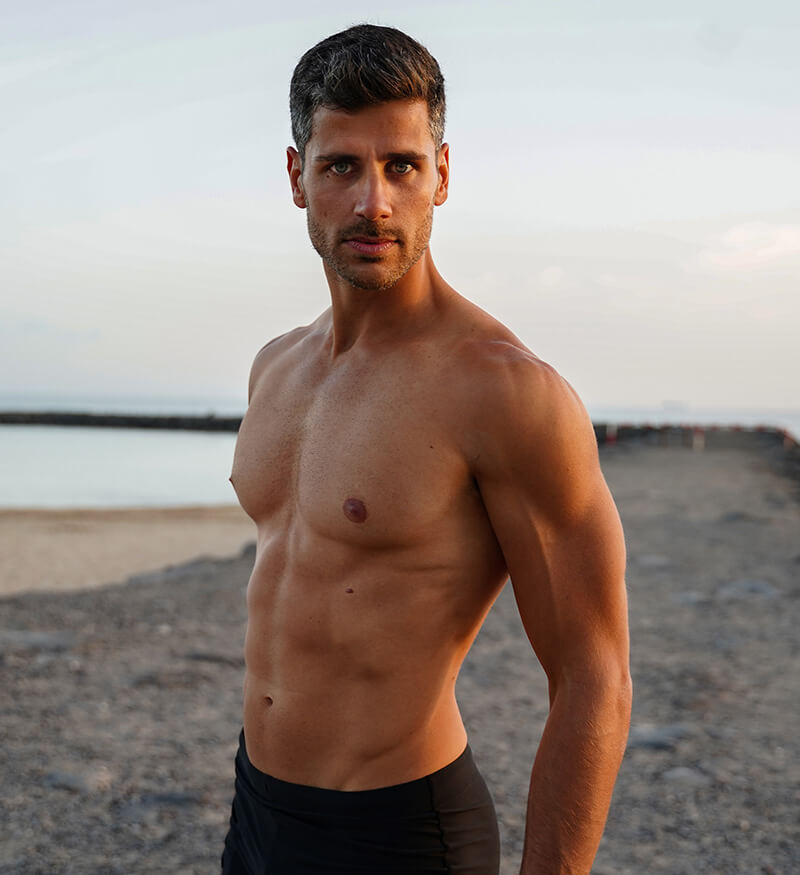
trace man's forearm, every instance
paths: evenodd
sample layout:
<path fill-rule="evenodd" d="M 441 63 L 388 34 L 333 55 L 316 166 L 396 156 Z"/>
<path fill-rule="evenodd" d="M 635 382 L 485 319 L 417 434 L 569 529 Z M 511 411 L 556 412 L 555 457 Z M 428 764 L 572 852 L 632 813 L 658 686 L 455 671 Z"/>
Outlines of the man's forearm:
<path fill-rule="evenodd" d="M 630 718 L 631 688 L 628 678 L 612 684 L 598 682 L 578 684 L 563 681 L 556 691 L 534 764 L 531 778 L 521 875 L 586 875 L 590 870 L 604 827 L 615 781 L 625 748 Z"/>

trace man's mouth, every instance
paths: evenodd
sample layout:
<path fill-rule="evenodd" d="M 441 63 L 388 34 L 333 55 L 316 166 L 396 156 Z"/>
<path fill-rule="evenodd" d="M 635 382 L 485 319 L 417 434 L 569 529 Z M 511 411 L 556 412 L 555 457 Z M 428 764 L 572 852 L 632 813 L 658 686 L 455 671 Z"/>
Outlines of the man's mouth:
<path fill-rule="evenodd" d="M 346 244 L 360 254 L 371 256 L 376 256 L 384 254 L 394 246 L 397 242 L 394 238 L 380 238 L 364 236 L 355 236 L 345 240 Z"/>

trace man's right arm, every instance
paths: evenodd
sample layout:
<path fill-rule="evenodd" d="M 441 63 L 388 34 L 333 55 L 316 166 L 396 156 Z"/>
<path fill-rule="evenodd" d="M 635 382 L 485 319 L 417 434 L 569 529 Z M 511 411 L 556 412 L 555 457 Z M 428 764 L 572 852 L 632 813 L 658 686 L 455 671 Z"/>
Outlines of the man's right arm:
<path fill-rule="evenodd" d="M 601 473 L 591 423 L 572 389 L 550 368 L 525 352 L 511 350 L 495 371 L 492 393 L 482 411 L 485 419 L 475 462 L 476 479 L 511 577 L 523 625 L 550 683 L 550 712 L 532 770 L 521 875 L 582 875 L 589 872 L 602 831 L 627 735 L 631 695 L 624 568 L 625 551 L 618 515 Z"/>

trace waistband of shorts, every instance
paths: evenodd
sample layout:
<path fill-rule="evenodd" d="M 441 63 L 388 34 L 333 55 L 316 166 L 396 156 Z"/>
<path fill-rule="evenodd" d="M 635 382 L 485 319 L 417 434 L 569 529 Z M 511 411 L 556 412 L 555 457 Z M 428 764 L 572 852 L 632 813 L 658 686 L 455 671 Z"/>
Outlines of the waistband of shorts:
<path fill-rule="evenodd" d="M 454 761 L 429 775 L 404 783 L 373 789 L 349 791 L 330 789 L 298 784 L 281 780 L 259 770 L 250 762 L 246 749 L 243 729 L 239 738 L 240 765 L 247 780 L 269 806 L 340 815 L 377 816 L 398 816 L 431 810 L 433 791 L 438 787 L 454 786 L 477 772 L 469 744 Z"/>

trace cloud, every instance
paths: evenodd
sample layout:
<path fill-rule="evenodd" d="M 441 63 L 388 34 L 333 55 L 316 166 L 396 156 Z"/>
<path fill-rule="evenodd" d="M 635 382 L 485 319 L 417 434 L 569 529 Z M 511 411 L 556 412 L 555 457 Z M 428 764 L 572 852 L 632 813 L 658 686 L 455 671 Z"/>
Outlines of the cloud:
<path fill-rule="evenodd" d="M 751 271 L 796 265 L 800 268 L 800 225 L 780 224 L 761 222 L 750 222 L 737 225 L 712 239 L 709 245 L 698 254 L 695 265 L 701 269 L 716 272 Z"/>

